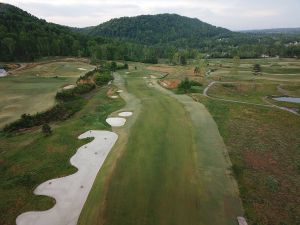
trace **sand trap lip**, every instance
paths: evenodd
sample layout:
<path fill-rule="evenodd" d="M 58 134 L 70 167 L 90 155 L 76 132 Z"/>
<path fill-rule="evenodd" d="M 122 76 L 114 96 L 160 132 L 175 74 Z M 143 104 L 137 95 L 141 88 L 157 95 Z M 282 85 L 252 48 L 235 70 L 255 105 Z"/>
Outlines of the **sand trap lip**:
<path fill-rule="evenodd" d="M 126 119 L 118 117 L 109 117 L 111 118 L 107 118 L 106 121 L 107 123 L 113 127 L 120 127 L 124 125 L 126 121 Z"/>
<path fill-rule="evenodd" d="M 77 69 L 82 71 L 86 71 L 88 69 L 82 68 L 77 68 Z"/>
<path fill-rule="evenodd" d="M 74 174 L 64 177 L 47 181 L 38 186 L 33 192 L 37 195 L 46 195 L 56 199 L 56 203 L 53 208 L 45 211 L 35 211 L 23 213 L 17 217 L 16 222 L 19 225 L 76 225 L 82 209 L 90 191 L 97 174 L 104 162 L 108 154 L 117 140 L 118 135 L 112 132 L 91 130 L 84 133 L 79 136 L 79 139 L 84 139 L 90 137 L 96 138 L 91 142 L 79 148 L 74 156 L 70 160 L 71 164 L 78 168 L 78 171 Z"/>
<path fill-rule="evenodd" d="M 122 112 L 118 114 L 120 117 L 129 117 L 133 115 L 133 113 L 131 112 Z"/>

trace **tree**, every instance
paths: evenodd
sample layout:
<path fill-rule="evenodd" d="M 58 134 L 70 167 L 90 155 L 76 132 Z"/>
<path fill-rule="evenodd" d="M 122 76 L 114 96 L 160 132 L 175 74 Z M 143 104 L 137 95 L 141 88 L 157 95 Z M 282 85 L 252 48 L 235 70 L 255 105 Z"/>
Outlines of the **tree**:
<path fill-rule="evenodd" d="M 52 130 L 50 126 L 46 123 L 44 125 L 43 123 L 42 130 L 43 134 L 46 136 L 48 136 L 52 134 Z"/>
<path fill-rule="evenodd" d="M 260 64 L 254 64 L 253 69 L 253 73 L 255 76 L 260 75 L 261 75 L 261 68 Z"/>

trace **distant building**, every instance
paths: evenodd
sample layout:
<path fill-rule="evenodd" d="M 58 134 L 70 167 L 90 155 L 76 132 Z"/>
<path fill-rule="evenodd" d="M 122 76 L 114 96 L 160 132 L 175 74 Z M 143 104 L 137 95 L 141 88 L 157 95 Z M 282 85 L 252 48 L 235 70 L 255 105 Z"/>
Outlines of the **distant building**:
<path fill-rule="evenodd" d="M 0 77 L 4 77 L 8 75 L 9 74 L 5 71 L 7 70 L 1 69 L 0 69 Z"/>

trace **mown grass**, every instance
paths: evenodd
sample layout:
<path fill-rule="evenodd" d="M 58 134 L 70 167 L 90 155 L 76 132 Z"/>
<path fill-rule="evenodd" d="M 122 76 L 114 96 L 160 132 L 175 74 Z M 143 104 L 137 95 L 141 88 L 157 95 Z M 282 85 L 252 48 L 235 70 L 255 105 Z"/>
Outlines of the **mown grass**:
<path fill-rule="evenodd" d="M 203 126 L 194 127 L 190 116 L 182 104 L 168 94 L 163 93 L 152 86 L 148 85 L 149 80 L 142 78 L 149 72 L 140 65 L 141 70 L 131 72 L 126 77 L 125 83 L 129 93 L 133 94 L 141 100 L 141 111 L 129 134 L 128 140 L 124 145 L 117 149 L 121 155 L 117 156 L 115 147 L 112 152 L 117 163 L 113 166 L 110 156 L 103 171 L 97 177 L 96 183 L 91 192 L 80 217 L 79 224 L 187 224 L 231 224 L 236 220 L 235 216 L 240 215 L 241 211 L 235 197 L 237 196 L 235 190 L 227 190 L 231 181 L 226 175 L 228 167 L 219 142 L 215 145 L 209 144 L 215 140 L 215 134 L 210 135 L 203 130 Z M 111 174 L 106 175 L 110 167 L 114 167 Z M 204 140 L 202 144 L 202 138 L 207 138 L 208 135 L 213 140 Z M 201 123 L 205 114 L 197 121 Z"/>
<path fill-rule="evenodd" d="M 45 181 L 52 178 L 59 177 L 76 172 L 76 168 L 72 167 L 69 162 L 70 157 L 75 154 L 77 148 L 87 142 L 87 140 L 77 140 L 78 135 L 90 129 L 110 129 L 109 125 L 105 122 L 106 117 L 112 112 L 123 106 L 124 102 L 121 99 L 113 100 L 106 96 L 107 88 L 100 88 L 85 96 L 87 103 L 84 108 L 67 121 L 51 125 L 53 128 L 53 134 L 48 137 L 44 137 L 39 128 L 35 128 L 28 132 L 9 137 L 1 135 L 0 140 L 0 164 L 1 168 L 0 179 L 0 224 L 6 225 L 15 224 L 16 217 L 23 212 L 31 210 L 44 210 L 50 208 L 54 204 L 54 200 L 50 198 L 42 196 L 36 196 L 32 193 L 36 186 Z"/>
<path fill-rule="evenodd" d="M 55 104 L 55 95 L 58 89 L 68 84 L 74 84 L 79 76 L 84 74 L 87 72 L 78 70 L 79 67 L 90 69 L 94 68 L 91 65 L 80 62 L 54 62 L 38 65 L 35 67 L 19 71 L 11 75 L 0 79 L 0 128 L 3 128 L 4 125 L 14 121 L 19 118 L 22 114 L 27 113 L 31 114 L 46 110 Z"/>
<path fill-rule="evenodd" d="M 247 218 L 250 225 L 267 225 L 298 224 L 300 217 L 299 197 L 300 175 L 300 121 L 298 116 L 280 110 L 249 106 L 233 103 L 229 103 L 212 100 L 199 95 L 198 98 L 207 107 L 217 123 L 220 131 L 229 150 L 234 172 L 237 178 Z"/>

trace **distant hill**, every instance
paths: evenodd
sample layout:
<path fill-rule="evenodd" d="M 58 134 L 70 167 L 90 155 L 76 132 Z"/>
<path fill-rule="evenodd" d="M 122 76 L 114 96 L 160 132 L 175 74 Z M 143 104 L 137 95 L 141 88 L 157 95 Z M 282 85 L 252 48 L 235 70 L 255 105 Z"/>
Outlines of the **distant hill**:
<path fill-rule="evenodd" d="M 68 56 L 69 55 L 77 55 L 78 53 L 83 47 L 85 37 L 77 33 L 73 32 L 67 27 L 47 22 L 32 15 L 14 6 L 8 4 L 0 3 L 0 60 L 6 61 L 18 59 L 19 60 L 32 60 L 41 56 L 62 55 Z"/>
<path fill-rule="evenodd" d="M 253 30 L 247 30 L 241 31 L 239 32 L 245 33 L 249 33 L 266 34 L 300 34 L 300 28 L 275 28 L 273 29 L 269 29 Z"/>
<path fill-rule="evenodd" d="M 243 58 L 256 58 L 262 55 L 288 57 L 300 57 L 300 34 L 289 34 L 247 33 L 233 32 L 227 29 L 211 25 L 194 18 L 190 18 L 174 14 L 145 15 L 133 17 L 126 17 L 114 19 L 94 27 L 74 28 L 54 24 L 38 18 L 12 5 L 0 3 L 0 61 L 31 61 L 46 56 L 77 56 L 90 57 L 94 63 L 98 60 L 122 60 L 155 63 L 160 58 L 172 59 L 179 54 L 187 58 L 195 58 L 199 52 L 204 54 L 208 57 L 214 58 L 239 56 Z"/>
<path fill-rule="evenodd" d="M 233 32 L 225 28 L 217 27 L 201 21 L 199 19 L 186 17 L 175 14 L 159 14 L 157 15 L 144 15 L 133 17 L 125 17 L 114 19 L 94 27 L 89 28 L 85 28 L 81 31 L 90 35 L 95 36 L 113 37 L 123 40 L 127 40 L 150 45 L 161 43 L 177 43 L 178 45 L 188 43 L 200 42 L 203 40 L 210 38 L 220 38 L 230 36 Z"/>

